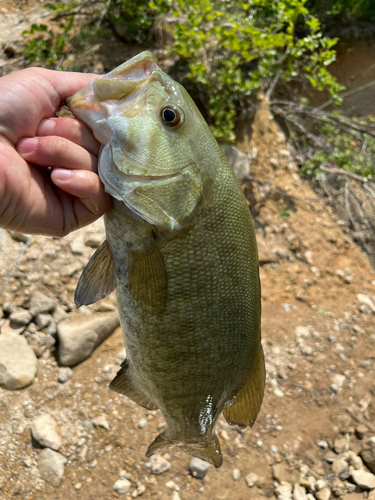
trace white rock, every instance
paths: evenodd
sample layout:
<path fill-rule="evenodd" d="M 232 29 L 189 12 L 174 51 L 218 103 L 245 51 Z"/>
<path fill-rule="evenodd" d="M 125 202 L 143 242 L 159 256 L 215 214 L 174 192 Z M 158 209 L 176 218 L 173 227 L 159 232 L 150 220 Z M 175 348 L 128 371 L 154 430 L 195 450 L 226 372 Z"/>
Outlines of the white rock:
<path fill-rule="evenodd" d="M 48 414 L 44 414 L 35 418 L 31 425 L 31 432 L 34 439 L 42 446 L 50 448 L 58 452 L 62 444 L 62 437 L 60 427 L 52 416 Z"/>
<path fill-rule="evenodd" d="M 351 476 L 354 482 L 361 488 L 365 490 L 370 490 L 375 488 L 375 475 L 369 472 L 367 472 L 363 470 L 354 470 L 351 474 Z"/>
<path fill-rule="evenodd" d="M 139 422 L 138 427 L 141 429 L 145 428 L 146 426 L 147 428 L 148 423 L 147 419 L 141 419 Z"/>
<path fill-rule="evenodd" d="M 41 313 L 47 313 L 51 312 L 55 309 L 56 305 L 56 301 L 53 299 L 47 296 L 41 292 L 36 292 L 31 295 L 29 303 L 29 311 L 33 317 L 34 317 Z"/>
<path fill-rule="evenodd" d="M 117 313 L 110 313 L 96 314 L 89 316 L 81 313 L 77 313 L 58 323 L 59 353 L 59 359 L 62 365 L 67 366 L 73 366 L 88 358 L 94 349 L 104 341 L 119 325 L 119 319 Z"/>
<path fill-rule="evenodd" d="M 70 247 L 73 254 L 80 255 L 84 254 L 85 248 L 84 240 L 84 236 L 81 232 L 79 235 L 78 233 L 70 243 Z"/>
<path fill-rule="evenodd" d="M 47 327 L 53 320 L 53 318 L 51 314 L 45 313 L 41 313 L 37 315 L 35 319 L 35 322 L 39 330 L 41 330 Z"/>
<path fill-rule="evenodd" d="M 368 306 L 372 311 L 373 312 L 375 312 L 375 305 L 371 298 L 367 295 L 362 294 L 358 294 L 357 297 L 357 299 L 359 303 L 360 304 Z"/>
<path fill-rule="evenodd" d="M 249 488 L 252 488 L 257 483 L 259 478 L 258 475 L 252 472 L 245 477 L 245 479 L 246 483 Z"/>
<path fill-rule="evenodd" d="M 307 500 L 306 495 L 306 491 L 304 487 L 297 483 L 294 484 L 292 499 L 295 500 Z"/>
<path fill-rule="evenodd" d="M 85 240 L 85 245 L 92 248 L 99 248 L 100 246 L 103 242 L 105 237 L 104 234 L 100 233 L 91 233 L 90 235 L 86 235 Z"/>
<path fill-rule="evenodd" d="M 277 388 L 275 388 L 273 392 L 276 397 L 280 398 L 284 397 L 284 393 L 281 389 Z"/>
<path fill-rule="evenodd" d="M 297 326 L 295 329 L 296 337 L 299 338 L 308 338 L 310 335 L 310 328 L 308 325 L 307 327 L 303 326 Z"/>
<path fill-rule="evenodd" d="M 342 388 L 344 384 L 346 379 L 345 375 L 337 374 L 336 374 L 332 376 L 332 380 L 334 384 L 338 386 L 340 388 Z"/>
<path fill-rule="evenodd" d="M 17 325 L 23 326 L 27 326 L 31 321 L 32 317 L 29 311 L 24 309 L 18 309 L 11 314 L 9 318 L 11 322 L 15 323 Z"/>
<path fill-rule="evenodd" d="M 66 383 L 73 375 L 73 370 L 69 367 L 59 367 L 58 374 L 58 381 L 61 383 Z"/>
<path fill-rule="evenodd" d="M 126 358 L 126 351 L 125 347 L 119 351 L 116 357 L 116 363 L 117 365 L 121 365 L 121 364 Z"/>
<path fill-rule="evenodd" d="M 189 470 L 192 476 L 197 478 L 198 479 L 202 479 L 205 475 L 210 465 L 209 463 L 198 458 L 194 457 L 191 461 L 189 466 Z"/>
<path fill-rule="evenodd" d="M 181 500 L 181 499 L 177 491 L 174 491 L 172 495 L 171 500 Z"/>
<path fill-rule="evenodd" d="M 307 263 L 311 265 L 313 264 L 312 252 L 309 250 L 307 250 L 304 254 L 305 258 Z"/>
<path fill-rule="evenodd" d="M 100 415 L 92 420 L 95 427 L 99 427 L 109 430 L 110 428 L 109 424 L 105 415 Z"/>
<path fill-rule="evenodd" d="M 285 481 L 281 481 L 281 483 L 276 486 L 275 489 L 275 494 L 278 496 L 282 496 L 286 498 L 291 498 L 292 492 L 292 485 L 289 483 Z"/>
<path fill-rule="evenodd" d="M 314 485 L 315 489 L 315 491 L 319 491 L 326 487 L 327 486 L 327 482 L 326 481 L 322 479 L 318 479 L 315 483 Z"/>
<path fill-rule="evenodd" d="M 166 487 L 173 490 L 178 491 L 180 490 L 180 488 L 177 484 L 172 481 L 170 481 L 165 484 Z"/>
<path fill-rule="evenodd" d="M 165 472 L 170 469 L 171 465 L 168 461 L 156 453 L 155 455 L 152 455 L 150 461 L 145 464 L 147 468 L 151 469 L 151 472 L 156 475 L 159 475 Z"/>
<path fill-rule="evenodd" d="M 61 321 L 65 319 L 67 317 L 67 313 L 59 306 L 57 306 L 53 312 L 53 319 L 57 324 Z"/>
<path fill-rule="evenodd" d="M 25 338 L 15 333 L 10 332 L 5 334 L 0 334 L 0 385 L 9 390 L 21 389 L 31 384 L 37 372 L 37 357 Z"/>
<path fill-rule="evenodd" d="M 348 469 L 349 465 L 347 461 L 343 459 L 336 459 L 332 464 L 332 471 L 335 475 L 337 478 L 341 472 L 346 469 Z"/>
<path fill-rule="evenodd" d="M 47 482 L 51 484 L 56 487 L 60 485 L 64 474 L 64 466 L 67 460 L 64 456 L 48 448 L 46 448 L 39 453 L 38 458 L 38 467 L 42 478 Z"/>
<path fill-rule="evenodd" d="M 125 479 L 119 479 L 113 484 L 113 488 L 115 492 L 121 495 L 128 493 L 131 487 L 131 484 L 129 480 Z"/>
<path fill-rule="evenodd" d="M 238 469 L 236 468 L 232 470 L 232 476 L 233 480 L 237 481 L 240 477 L 241 475 L 241 471 Z"/>
<path fill-rule="evenodd" d="M 121 470 L 119 473 L 119 478 L 122 479 L 126 479 L 130 480 L 132 476 L 131 477 L 131 473 L 130 473 L 125 470 Z"/>
<path fill-rule="evenodd" d="M 324 488 L 317 492 L 316 492 L 314 496 L 315 496 L 316 500 L 329 500 L 331 496 L 331 491 L 329 487 L 324 487 Z"/>

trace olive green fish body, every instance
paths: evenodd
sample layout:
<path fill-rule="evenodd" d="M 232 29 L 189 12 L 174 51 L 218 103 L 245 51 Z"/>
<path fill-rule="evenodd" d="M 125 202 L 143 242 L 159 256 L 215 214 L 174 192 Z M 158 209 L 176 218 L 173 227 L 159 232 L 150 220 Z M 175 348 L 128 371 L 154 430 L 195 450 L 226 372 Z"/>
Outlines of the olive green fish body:
<path fill-rule="evenodd" d="M 128 396 L 146 408 L 160 409 L 169 427 L 149 446 L 148 454 L 175 444 L 189 453 L 220 466 L 222 461 L 218 442 L 214 432 L 215 424 L 222 410 L 228 422 L 244 426 L 253 424 L 260 408 L 264 387 L 264 363 L 260 337 L 260 289 L 256 242 L 249 210 L 242 192 L 226 159 L 187 93 L 160 70 L 147 53 L 125 64 L 126 90 L 122 88 L 115 77 L 115 87 L 99 91 L 125 95 L 131 87 L 132 105 L 125 108 L 126 122 L 121 129 L 116 122 L 112 137 L 103 149 L 99 171 L 106 188 L 115 199 L 113 207 L 105 216 L 107 241 L 90 261 L 81 278 L 76 294 L 78 303 L 94 302 L 117 286 L 117 298 L 127 357 L 110 387 Z M 80 119 L 85 117 L 81 94 L 70 106 Z M 96 135 L 109 135 L 102 126 Z M 113 119 L 112 115 L 106 118 L 105 127 Z M 177 116 L 183 123 L 170 123 Z M 95 126 L 86 119 L 95 133 Z M 108 94 L 102 97 L 108 102 Z"/>

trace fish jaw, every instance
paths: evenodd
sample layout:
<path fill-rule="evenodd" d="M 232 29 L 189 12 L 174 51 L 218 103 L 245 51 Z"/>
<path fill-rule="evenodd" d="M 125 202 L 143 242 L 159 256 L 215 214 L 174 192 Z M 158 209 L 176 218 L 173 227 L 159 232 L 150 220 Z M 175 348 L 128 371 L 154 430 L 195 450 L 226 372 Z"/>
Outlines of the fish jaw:
<path fill-rule="evenodd" d="M 92 81 L 71 97 L 67 98 L 66 103 L 73 115 L 88 126 L 92 131 L 97 140 L 103 145 L 107 144 L 112 136 L 112 129 L 111 124 L 107 122 L 112 116 L 118 114 L 113 112 L 120 100 L 122 103 L 120 114 L 133 107 L 136 96 L 136 89 L 150 77 L 154 71 L 159 70 L 155 59 L 151 52 L 145 51 L 131 59 L 104 76 L 96 79 Z M 132 96 L 132 99 L 126 99 Z"/>

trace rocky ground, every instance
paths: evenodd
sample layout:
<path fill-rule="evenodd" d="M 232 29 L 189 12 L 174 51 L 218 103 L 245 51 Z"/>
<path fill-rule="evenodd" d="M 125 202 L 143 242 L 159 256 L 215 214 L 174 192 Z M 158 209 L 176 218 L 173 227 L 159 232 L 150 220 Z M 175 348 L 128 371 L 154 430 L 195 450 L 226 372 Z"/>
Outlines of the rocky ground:
<path fill-rule="evenodd" d="M 181 500 L 238 500 L 268 498 L 303 500 L 325 500 L 336 497 L 346 500 L 375 499 L 375 274 L 365 257 L 323 203 L 297 174 L 284 141 L 270 118 L 266 105 L 262 104 L 256 116 L 248 155 L 237 154 L 237 173 L 244 179 L 243 188 L 253 212 L 260 253 L 263 307 L 263 339 L 267 368 L 267 384 L 263 408 L 253 429 L 240 430 L 229 426 L 221 418 L 217 429 L 224 457 L 224 465 L 218 470 L 190 460 L 184 453 L 174 450 L 148 460 L 144 454 L 147 446 L 164 425 L 160 412 L 144 410 L 128 399 L 107 389 L 125 355 L 118 321 L 114 294 L 93 306 L 75 310 L 73 295 L 81 270 L 105 236 L 101 220 L 62 239 L 22 235 L 0 230 L 1 277 L 4 284 L 19 255 L 24 254 L 0 301 L 1 328 L 0 339 L 0 498 L 42 499 L 136 497 Z M 253 160 L 249 180 L 248 157 Z"/>
<path fill-rule="evenodd" d="M 144 451 L 165 423 L 159 411 L 144 410 L 128 399 L 107 389 L 125 355 L 116 309 L 115 294 L 96 304 L 76 311 L 73 301 L 74 292 L 80 273 L 92 254 L 105 238 L 102 219 L 62 239 L 23 235 L 0 230 L 0 290 L 7 284 L 0 298 L 0 499 L 57 500 L 73 499 L 150 498 L 161 500 L 258 500 L 262 499 L 297 500 L 375 500 L 375 273 L 358 247 L 351 241 L 344 227 L 298 174 L 283 138 L 270 118 L 266 104 L 261 102 L 253 126 L 251 141 L 240 145 L 247 155 L 231 150 L 236 169 L 253 215 L 259 248 L 263 311 L 263 339 L 267 368 L 267 383 L 263 407 L 254 428 L 243 430 L 228 426 L 221 417 L 217 429 L 225 463 L 218 471 L 174 449 L 148 460 Z M 12 2 L 5 2 L 1 12 L 13 20 Z M 7 280 L 18 259 L 18 265 L 8 285 Z"/>

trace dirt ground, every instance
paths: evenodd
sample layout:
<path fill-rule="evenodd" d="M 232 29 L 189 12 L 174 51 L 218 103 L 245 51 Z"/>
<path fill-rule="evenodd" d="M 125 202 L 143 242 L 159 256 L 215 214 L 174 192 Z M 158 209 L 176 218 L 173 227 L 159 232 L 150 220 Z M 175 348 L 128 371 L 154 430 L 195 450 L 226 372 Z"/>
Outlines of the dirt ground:
<path fill-rule="evenodd" d="M 196 479 L 188 473 L 189 457 L 181 451 L 169 450 L 164 456 L 171 464 L 171 469 L 160 475 L 151 474 L 146 464 L 145 450 L 163 425 L 162 415 L 158 412 L 144 410 L 128 399 L 108 390 L 108 384 L 118 369 L 115 359 L 123 344 L 120 328 L 85 361 L 74 368 L 72 379 L 63 385 L 57 382 L 58 363 L 54 357 L 58 348 L 38 359 L 38 374 L 32 385 L 20 391 L 7 391 L 0 388 L 0 499 L 20 498 L 29 500 L 66 499 L 94 500 L 118 497 L 111 487 L 124 469 L 130 476 L 133 498 L 140 484 L 146 486 L 141 498 L 170 499 L 174 491 L 165 484 L 172 480 L 178 486 L 181 500 L 243 500 L 274 497 L 273 463 L 284 463 L 291 469 L 306 465 L 319 477 L 328 478 L 329 472 L 323 459 L 327 452 L 315 444 L 322 440 L 332 441 L 338 433 L 337 418 L 351 410 L 358 420 L 352 419 L 353 428 L 361 421 L 375 425 L 375 313 L 360 301 L 358 294 L 366 295 L 375 302 L 375 273 L 363 253 L 351 240 L 340 223 L 297 172 L 284 141 L 263 104 L 256 115 L 250 145 L 245 145 L 255 157 L 250 171 L 257 181 L 245 182 L 243 189 L 252 211 L 259 249 L 262 290 L 262 334 L 267 366 L 267 383 L 263 407 L 253 428 L 244 431 L 228 426 L 221 417 L 217 429 L 224 459 L 224 465 L 217 471 L 211 466 L 203 480 Z M 34 237 L 6 291 L 0 299 L 0 305 L 12 301 L 18 306 L 24 306 L 33 291 L 38 290 L 56 299 L 69 312 L 80 271 L 92 252 L 89 247 L 79 256 L 72 253 L 71 246 L 77 233 L 62 239 Z M 39 478 L 37 464 L 38 448 L 31 441 L 29 426 L 33 418 L 42 413 L 52 414 L 62 429 L 63 443 L 60 453 L 68 459 L 61 487 L 54 487 Z M 0 288 L 24 245 L 3 233 L 0 248 Z M 110 429 L 92 427 L 92 420 L 99 415 L 106 415 Z M 244 479 L 252 471 L 260 477 L 256 486 L 250 490 Z M 345 375 L 343 386 L 337 391 L 332 388 L 337 374 Z M 362 442 L 352 432 L 351 449 L 357 452 Z M 57 270 L 77 265 L 71 276 L 61 276 Z M 296 327 L 309 327 L 307 337 L 301 339 L 296 332 Z M 233 480 L 232 471 L 236 468 L 242 471 L 239 480 Z M 100 225 L 85 230 L 85 234 L 104 230 Z M 144 418 L 148 426 L 139 425 Z M 100 309 L 99 303 L 90 309 Z"/>

